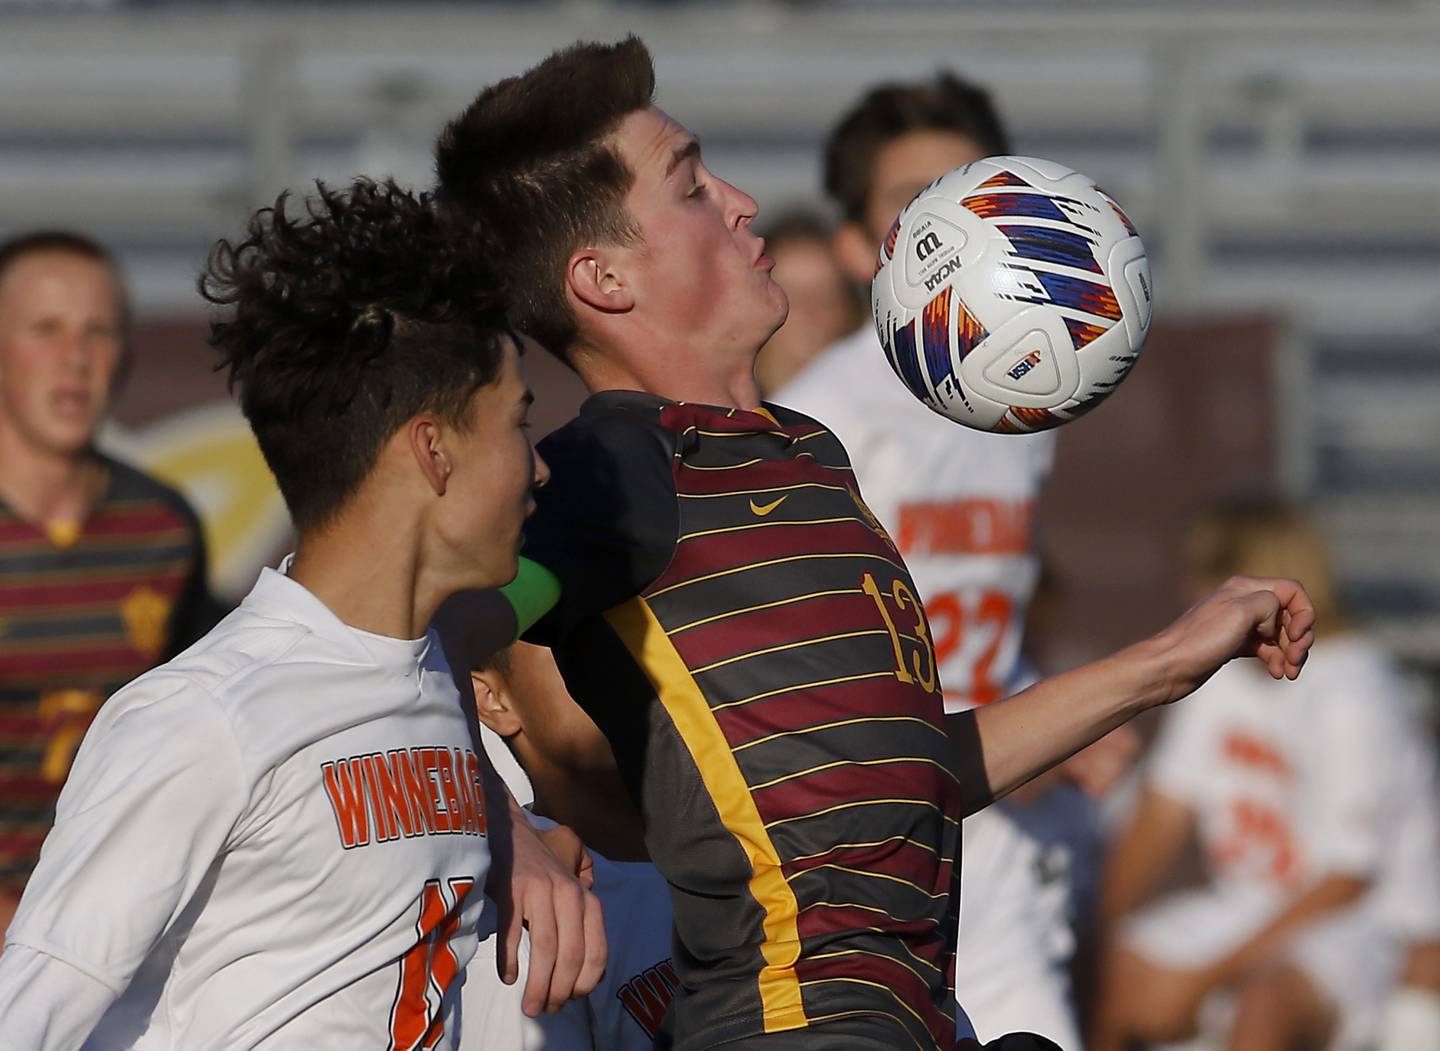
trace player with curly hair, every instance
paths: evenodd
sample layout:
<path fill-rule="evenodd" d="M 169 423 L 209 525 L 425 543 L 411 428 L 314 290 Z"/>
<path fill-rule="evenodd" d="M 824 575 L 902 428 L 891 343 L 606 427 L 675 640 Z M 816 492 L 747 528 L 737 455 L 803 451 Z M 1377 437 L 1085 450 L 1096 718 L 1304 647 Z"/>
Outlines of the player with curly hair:
<path fill-rule="evenodd" d="M 243 241 L 218 243 L 201 284 L 202 295 L 227 310 L 211 338 L 297 525 L 297 551 L 276 571 L 266 569 L 242 605 L 195 646 L 116 693 L 85 738 L 0 963 L 0 1028 L 6 1046 L 48 1050 L 86 1046 L 162 1048 L 455 1046 L 459 973 L 475 950 L 493 844 L 509 848 L 493 893 L 528 921 L 536 945 L 559 961 L 532 972 L 525 1004 L 533 1012 L 592 987 L 604 963 L 597 904 L 508 808 L 485 806 L 491 779 L 430 620 L 452 592 L 503 585 L 515 575 L 522 525 L 546 473 L 524 430 L 531 396 L 519 371 L 520 343 L 505 324 L 503 287 L 468 243 L 443 227 L 429 202 L 390 185 L 360 181 L 343 193 L 324 189 L 293 217 L 284 198 L 253 216 Z"/>

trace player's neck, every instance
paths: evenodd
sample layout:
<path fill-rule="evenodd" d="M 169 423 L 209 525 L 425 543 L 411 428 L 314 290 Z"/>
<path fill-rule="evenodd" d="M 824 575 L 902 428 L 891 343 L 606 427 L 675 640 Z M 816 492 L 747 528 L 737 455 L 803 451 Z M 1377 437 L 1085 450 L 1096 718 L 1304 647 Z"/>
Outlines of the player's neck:
<path fill-rule="evenodd" d="M 108 473 L 99 459 L 89 450 L 76 455 L 57 454 L 38 449 L 5 423 L 0 421 L 0 496 L 20 518 L 39 524 L 83 521 L 96 501 L 103 495 Z"/>
<path fill-rule="evenodd" d="M 642 824 L 622 783 L 617 776 L 586 775 L 582 778 L 570 770 L 551 763 L 521 740 L 516 742 L 518 756 L 531 782 L 535 794 L 534 809 L 536 813 L 570 827 L 587 846 L 613 861 L 649 861 L 649 855 L 644 843 Z"/>
<path fill-rule="evenodd" d="M 753 354 L 746 360 L 711 362 L 689 358 L 655 360 L 625 357 L 577 346 L 571 357 L 574 367 L 591 393 L 613 390 L 644 391 L 673 401 L 708 405 L 752 411 L 760 406 L 760 396 L 753 369 Z"/>
<path fill-rule="evenodd" d="M 420 545 L 410 529 L 382 516 L 369 517 L 351 512 L 318 529 L 306 531 L 298 539 L 289 575 L 325 604 L 336 617 L 349 626 L 378 635 L 400 639 L 415 639 L 425 633 L 444 595 L 429 595 L 424 580 Z"/>

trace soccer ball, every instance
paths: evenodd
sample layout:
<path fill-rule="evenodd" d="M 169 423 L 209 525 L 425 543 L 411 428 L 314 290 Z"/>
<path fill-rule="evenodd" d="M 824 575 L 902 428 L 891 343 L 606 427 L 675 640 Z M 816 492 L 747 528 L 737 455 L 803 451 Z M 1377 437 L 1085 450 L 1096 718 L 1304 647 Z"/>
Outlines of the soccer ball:
<path fill-rule="evenodd" d="M 980 160 L 952 171 L 921 191 L 899 215 L 882 246 L 872 289 L 872 309 L 880 340 L 892 369 L 913 394 L 934 411 L 967 426 L 986 431 L 1022 433 L 1058 426 L 1094 408 L 1124 379 L 1137 357 L 1152 322 L 1152 287 L 1145 250 L 1136 230 L 1116 202 L 1084 175 L 1050 161 L 1005 156 Z"/>

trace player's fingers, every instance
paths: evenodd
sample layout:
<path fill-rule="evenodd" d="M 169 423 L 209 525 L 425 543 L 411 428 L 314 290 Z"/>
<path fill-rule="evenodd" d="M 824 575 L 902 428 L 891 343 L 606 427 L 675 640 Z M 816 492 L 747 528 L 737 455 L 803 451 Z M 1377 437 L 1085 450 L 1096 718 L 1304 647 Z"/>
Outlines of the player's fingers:
<path fill-rule="evenodd" d="M 557 940 L 554 965 L 547 994 L 546 1008 L 552 1012 L 559 1010 L 576 992 L 576 982 L 586 958 L 585 941 L 586 936 L 584 899 L 589 896 L 576 882 L 568 880 L 556 886 L 554 896 L 554 909 Z"/>
<path fill-rule="evenodd" d="M 518 954 L 523 925 L 519 910 L 508 904 L 503 904 L 498 908 L 497 925 L 499 934 L 496 958 L 497 974 L 506 985 L 513 985 L 518 975 Z"/>
<path fill-rule="evenodd" d="M 531 895 L 527 900 L 525 920 L 529 930 L 531 951 L 527 978 L 522 998 L 522 1010 L 527 1017 L 537 1017 L 547 1006 L 550 981 L 554 967 L 557 941 L 556 922 L 549 893 L 539 892 Z"/>
<path fill-rule="evenodd" d="M 599 898 L 592 893 L 586 893 L 584 901 L 584 960 L 575 984 L 574 996 L 587 995 L 594 990 L 603 974 L 608 960 L 608 948 L 604 926 L 602 905 Z"/>

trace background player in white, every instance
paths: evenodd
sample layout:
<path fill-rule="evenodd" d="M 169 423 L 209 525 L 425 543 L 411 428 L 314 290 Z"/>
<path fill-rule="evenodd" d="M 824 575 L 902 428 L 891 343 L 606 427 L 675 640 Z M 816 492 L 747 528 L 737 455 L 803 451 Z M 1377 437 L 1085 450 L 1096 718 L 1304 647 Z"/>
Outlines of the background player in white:
<path fill-rule="evenodd" d="M 641 833 L 640 820 L 619 777 L 611 749 L 598 727 L 570 696 L 548 650 L 521 642 L 501 651 L 473 673 L 475 699 L 486 747 L 517 800 L 532 800 L 536 823 L 558 820 L 576 831 L 592 850 L 594 883 L 591 888 L 603 905 L 608 960 L 605 973 L 588 996 L 570 1001 L 556 1013 L 526 1019 L 517 1009 L 518 992 L 498 981 L 488 960 L 495 953 L 496 939 L 483 940 L 467 975 L 461 1003 L 466 1022 L 463 1051 L 649 1051 L 678 982 L 670 962 L 673 930 L 668 885 L 648 859 Z"/>
<path fill-rule="evenodd" d="M 1275 505 L 1241 505 L 1214 511 L 1192 534 L 1191 567 L 1196 591 L 1231 572 L 1303 570 L 1325 625 L 1302 682 L 1275 690 L 1240 666 L 1222 669 L 1187 706 L 1168 715 L 1147 770 L 1142 797 L 1107 866 L 1105 900 L 1114 940 L 1094 1048 L 1117 1051 L 1134 1038 L 1152 1041 L 1181 1040 L 1205 1028 L 1203 1045 L 1239 1051 L 1287 1051 L 1293 1047 L 1353 1049 L 1372 1047 L 1408 941 L 1440 930 L 1440 861 L 1435 852 L 1437 805 L 1434 751 L 1417 717 L 1413 695 L 1380 645 L 1344 628 L 1326 558 L 1316 531 L 1294 512 Z M 1204 862 L 1205 884 L 1138 909 L 1194 831 Z"/>
<path fill-rule="evenodd" d="M 487 778 L 440 644 L 426 629 L 437 606 L 457 588 L 499 586 L 512 577 L 532 486 L 546 477 L 523 429 L 529 398 L 494 281 L 475 253 L 441 229 L 428 204 L 392 187 L 358 182 L 349 193 L 322 192 L 298 219 L 285 216 L 284 201 L 255 215 L 242 242 L 217 246 L 203 288 L 208 298 L 230 308 L 212 336 L 298 527 L 297 553 L 280 572 L 266 570 L 240 608 L 191 649 L 116 693 L 86 737 L 0 960 L 0 1031 L 8 1048 L 77 1048 L 99 1023 L 89 1047 L 185 1048 L 455 1046 L 455 976 L 474 951 L 490 854 L 485 827 L 506 828 L 505 811 L 483 805 Z M 557 964 L 532 967 L 529 1010 L 590 988 L 603 965 L 598 908 L 519 821 L 505 869 L 533 929 L 566 936 Z"/>
<path fill-rule="evenodd" d="M 1034 507 L 1053 458 L 1054 434 L 992 435 L 964 429 L 920 406 L 887 366 L 867 312 L 865 322 L 773 394 L 773 400 L 824 420 L 845 443 L 868 505 L 896 541 L 923 596 L 948 713 L 961 711 L 1005 697 L 1034 681 L 1020 661 L 1021 631 L 1040 570 L 1033 537 Z M 1072 842 L 1094 824 L 1087 799 L 1057 771 L 966 821 L 956 993 L 982 1039 L 1025 1028 L 1049 1037 L 1069 1051 L 1080 1046 L 1066 968 L 1072 949 L 1072 869 L 1081 853 Z M 1010 152 L 1007 137 L 987 91 L 947 73 L 927 83 L 882 85 L 868 92 L 842 117 L 827 141 L 824 163 L 824 186 L 843 217 L 834 239 L 835 252 L 853 282 L 869 287 L 879 248 L 899 212 L 919 190 L 952 169 L 981 158 Z M 1111 753 L 1127 749 L 1126 739 L 1099 745 Z M 1091 762 L 1087 775 L 1114 766 Z"/>

